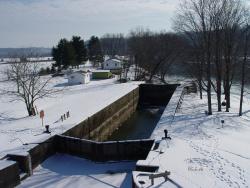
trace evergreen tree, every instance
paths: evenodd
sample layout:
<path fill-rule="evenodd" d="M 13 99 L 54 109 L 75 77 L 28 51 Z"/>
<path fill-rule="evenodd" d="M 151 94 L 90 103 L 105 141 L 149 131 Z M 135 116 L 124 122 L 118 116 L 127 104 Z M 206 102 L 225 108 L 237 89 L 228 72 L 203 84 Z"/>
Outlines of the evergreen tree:
<path fill-rule="evenodd" d="M 93 62 L 94 66 L 98 66 L 99 63 L 104 61 L 104 57 L 103 55 L 101 46 L 100 41 L 98 37 L 92 36 L 89 41 L 88 46 L 88 56 L 89 60 Z"/>
<path fill-rule="evenodd" d="M 79 66 L 81 64 L 85 61 L 87 60 L 87 50 L 84 44 L 84 40 L 81 39 L 81 37 L 75 36 L 73 36 L 71 42 L 72 45 L 75 51 L 76 58 L 75 65 Z"/>
<path fill-rule="evenodd" d="M 75 64 L 76 60 L 76 55 L 73 45 L 69 42 L 67 42 L 64 47 L 63 53 L 62 55 L 63 59 L 62 57 L 63 63 L 63 68 L 68 68 L 70 66 L 74 66 L 76 63 Z"/>
<path fill-rule="evenodd" d="M 66 68 L 71 65 L 74 65 L 76 60 L 76 56 L 74 48 L 72 44 L 66 39 L 61 39 L 58 44 L 57 46 L 52 48 L 52 54 L 54 61 L 56 61 L 55 65 L 54 66 L 59 68 L 60 70 L 63 66 L 63 68 Z"/>
<path fill-rule="evenodd" d="M 55 62 L 55 67 L 59 67 L 60 70 L 63 65 L 63 57 L 64 47 L 67 42 L 67 40 L 66 39 L 62 39 L 58 42 L 57 46 L 52 48 L 52 53 L 53 59 Z"/>

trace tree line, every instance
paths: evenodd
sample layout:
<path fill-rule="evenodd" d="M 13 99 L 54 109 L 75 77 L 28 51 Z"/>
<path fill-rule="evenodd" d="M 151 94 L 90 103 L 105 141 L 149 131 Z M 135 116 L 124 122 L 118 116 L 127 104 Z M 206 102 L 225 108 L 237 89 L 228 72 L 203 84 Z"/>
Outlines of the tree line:
<path fill-rule="evenodd" d="M 106 35 L 104 42 L 105 52 L 112 56 L 115 54 L 122 54 L 129 57 L 130 64 L 135 66 L 134 72 L 136 80 L 144 80 L 151 82 L 154 77 L 160 78 L 164 83 L 166 74 L 173 65 L 180 62 L 185 64 L 187 68 L 187 72 L 196 80 L 199 89 L 200 97 L 202 99 L 205 91 L 206 93 L 208 107 L 207 114 L 212 115 L 212 92 L 215 92 L 217 103 L 217 111 L 222 111 L 222 106 L 225 106 L 227 112 L 229 112 L 231 105 L 231 88 L 237 78 L 240 83 L 240 100 L 239 115 L 242 115 L 242 108 L 245 91 L 245 84 L 249 69 L 247 65 L 249 61 L 249 42 L 250 29 L 249 22 L 250 18 L 248 9 L 245 1 L 239 0 L 184 0 L 180 5 L 179 10 L 174 21 L 174 28 L 175 32 L 171 33 L 161 32 L 156 33 L 146 29 L 140 28 L 131 31 L 127 38 L 119 34 L 112 34 Z"/>
<path fill-rule="evenodd" d="M 231 88 L 236 74 L 236 70 L 242 67 L 242 71 L 240 72 L 241 86 L 241 97 L 239 115 L 242 115 L 242 106 L 244 91 L 245 76 L 247 57 L 249 54 L 249 10 L 247 9 L 246 2 L 239 0 L 189 0 L 182 3 L 175 21 L 175 29 L 184 35 L 189 42 L 189 59 L 192 74 L 197 80 L 200 90 L 200 96 L 202 99 L 202 91 L 205 91 L 207 95 L 208 107 L 208 114 L 212 115 L 212 98 L 211 93 L 214 89 L 217 99 L 217 110 L 221 112 L 223 104 L 226 108 L 226 111 L 229 112 L 231 105 Z M 224 94 L 224 100 L 222 97 Z"/>
<path fill-rule="evenodd" d="M 132 31 L 131 31 L 129 36 L 128 43 L 128 52 L 130 59 L 131 64 L 135 65 L 135 77 L 134 75 L 135 80 L 145 80 L 150 83 L 155 76 L 159 78 L 163 82 L 165 82 L 165 77 L 168 72 L 173 64 L 181 61 L 184 54 L 183 52 L 185 48 L 186 44 L 181 35 L 174 33 L 169 33 L 163 32 L 157 33 L 149 31 L 151 30 L 146 30 L 142 28 L 138 28 Z"/>
<path fill-rule="evenodd" d="M 54 66 L 60 68 L 58 69 L 67 68 L 70 66 L 75 67 L 77 67 L 82 64 L 85 64 L 86 61 L 89 60 L 97 67 L 98 63 L 103 61 L 104 57 L 99 38 L 94 36 L 91 37 L 90 40 L 85 43 L 83 39 L 80 38 L 82 37 L 77 36 L 73 36 L 71 40 L 69 42 L 66 38 L 60 39 L 60 40 L 56 46 L 52 48 L 52 55 L 55 62 Z"/>

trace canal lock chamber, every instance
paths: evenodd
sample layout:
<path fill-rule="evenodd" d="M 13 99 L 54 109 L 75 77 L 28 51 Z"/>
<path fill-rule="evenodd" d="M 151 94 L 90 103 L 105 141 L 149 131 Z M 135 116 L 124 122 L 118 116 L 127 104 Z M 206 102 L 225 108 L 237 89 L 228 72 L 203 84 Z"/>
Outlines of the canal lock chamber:
<path fill-rule="evenodd" d="M 3 170 L 12 170 L 5 172 L 11 177 L 17 178 L 18 182 L 16 184 L 20 183 L 19 174 L 20 172 L 26 174 L 26 177 L 32 175 L 32 170 L 49 157 L 57 153 L 63 153 L 97 162 L 118 161 L 136 161 L 146 158 L 155 140 L 149 139 L 162 114 L 178 85 L 164 85 L 142 84 L 133 90 L 114 102 L 68 130 L 60 135 L 54 135 L 43 142 L 36 144 L 28 149 L 27 152 L 21 153 L 16 155 L 12 154 L 12 156 L 8 155 L 4 157 L 14 161 Z M 28 168 L 23 168 L 24 171 L 19 171 L 24 167 L 28 166 Z"/>
<path fill-rule="evenodd" d="M 147 84 L 143 84 L 139 86 L 139 98 L 138 102 L 136 106 L 136 110 L 128 117 L 128 119 L 121 123 L 121 125 L 116 127 L 110 135 L 106 137 L 106 141 L 115 141 L 130 140 L 149 139 L 153 131 L 160 119 L 162 114 L 171 98 L 175 90 L 178 85 L 174 84 L 170 85 L 159 85 Z"/>
<path fill-rule="evenodd" d="M 56 137 L 56 150 L 60 153 L 66 153 L 86 158 L 96 162 L 131 160 L 141 160 L 146 158 L 154 142 L 150 137 L 160 119 L 162 114 L 171 98 L 178 85 L 164 85 L 142 84 L 114 102 L 72 128 L 63 134 Z"/>
<path fill-rule="evenodd" d="M 165 107 L 161 106 L 162 107 L 140 108 L 136 109 L 136 110 L 121 126 L 116 128 L 112 134 L 107 138 L 107 141 L 135 140 L 142 139 L 146 139 L 150 137 L 163 112 Z"/>
<path fill-rule="evenodd" d="M 128 140 L 146 139 L 150 137 L 162 114 L 178 85 L 176 84 L 154 85 L 156 84 L 141 84 L 136 88 L 106 107 L 99 111 L 64 133 L 63 135 L 73 137 L 95 141 L 101 142 L 108 141 Z"/>

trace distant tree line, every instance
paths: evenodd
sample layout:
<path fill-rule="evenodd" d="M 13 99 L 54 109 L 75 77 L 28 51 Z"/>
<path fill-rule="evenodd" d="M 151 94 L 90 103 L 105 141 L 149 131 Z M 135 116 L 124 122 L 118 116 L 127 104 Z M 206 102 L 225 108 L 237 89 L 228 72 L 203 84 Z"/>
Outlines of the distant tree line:
<path fill-rule="evenodd" d="M 170 69 L 171 65 L 179 61 L 181 61 L 184 54 L 183 52 L 186 46 L 182 37 L 177 34 L 173 33 L 164 33 L 166 32 L 158 33 L 154 33 L 149 30 L 145 30 L 142 28 L 138 28 L 135 30 L 131 31 L 128 41 L 128 47 L 130 59 L 131 64 L 135 64 L 135 76 L 134 76 L 136 80 L 145 80 L 149 82 L 156 76 L 161 79 L 161 81 L 165 82 L 165 77 L 167 73 Z"/>
<path fill-rule="evenodd" d="M 156 77 L 165 83 L 165 77 L 168 72 L 173 64 L 181 61 L 184 54 L 183 52 L 186 46 L 184 41 L 181 36 L 175 33 L 170 33 L 162 32 L 158 33 L 142 28 L 136 28 L 130 32 L 128 36 L 125 37 L 123 34 L 106 34 L 100 39 L 102 48 L 105 55 L 107 55 L 111 58 L 115 58 L 123 56 L 123 61 L 125 61 L 125 69 L 128 70 L 131 65 L 135 65 L 134 72 L 134 80 L 143 80 L 151 82 L 154 77 Z"/>
<path fill-rule="evenodd" d="M 125 38 L 123 34 L 108 34 L 110 33 L 106 34 L 100 39 L 102 48 L 103 49 L 103 53 L 111 57 L 115 57 L 115 55 L 124 56 L 126 56 L 128 53 L 128 39 L 126 36 Z"/>
<path fill-rule="evenodd" d="M 104 60 L 104 56 L 100 41 L 98 37 L 92 36 L 88 42 L 87 48 L 88 50 L 88 59 L 92 62 L 94 66 L 98 66 L 98 64 L 103 62 Z"/>

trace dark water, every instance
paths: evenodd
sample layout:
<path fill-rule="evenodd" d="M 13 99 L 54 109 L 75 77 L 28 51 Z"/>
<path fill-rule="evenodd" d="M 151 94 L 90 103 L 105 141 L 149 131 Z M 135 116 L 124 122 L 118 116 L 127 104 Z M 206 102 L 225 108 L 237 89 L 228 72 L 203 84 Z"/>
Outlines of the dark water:
<path fill-rule="evenodd" d="M 155 108 L 153 109 L 141 109 L 136 111 L 127 121 L 123 123 L 123 125 L 118 129 L 109 137 L 108 141 L 126 140 L 141 139 L 145 139 L 150 137 L 155 127 L 159 120 L 164 109 L 165 108 Z"/>

